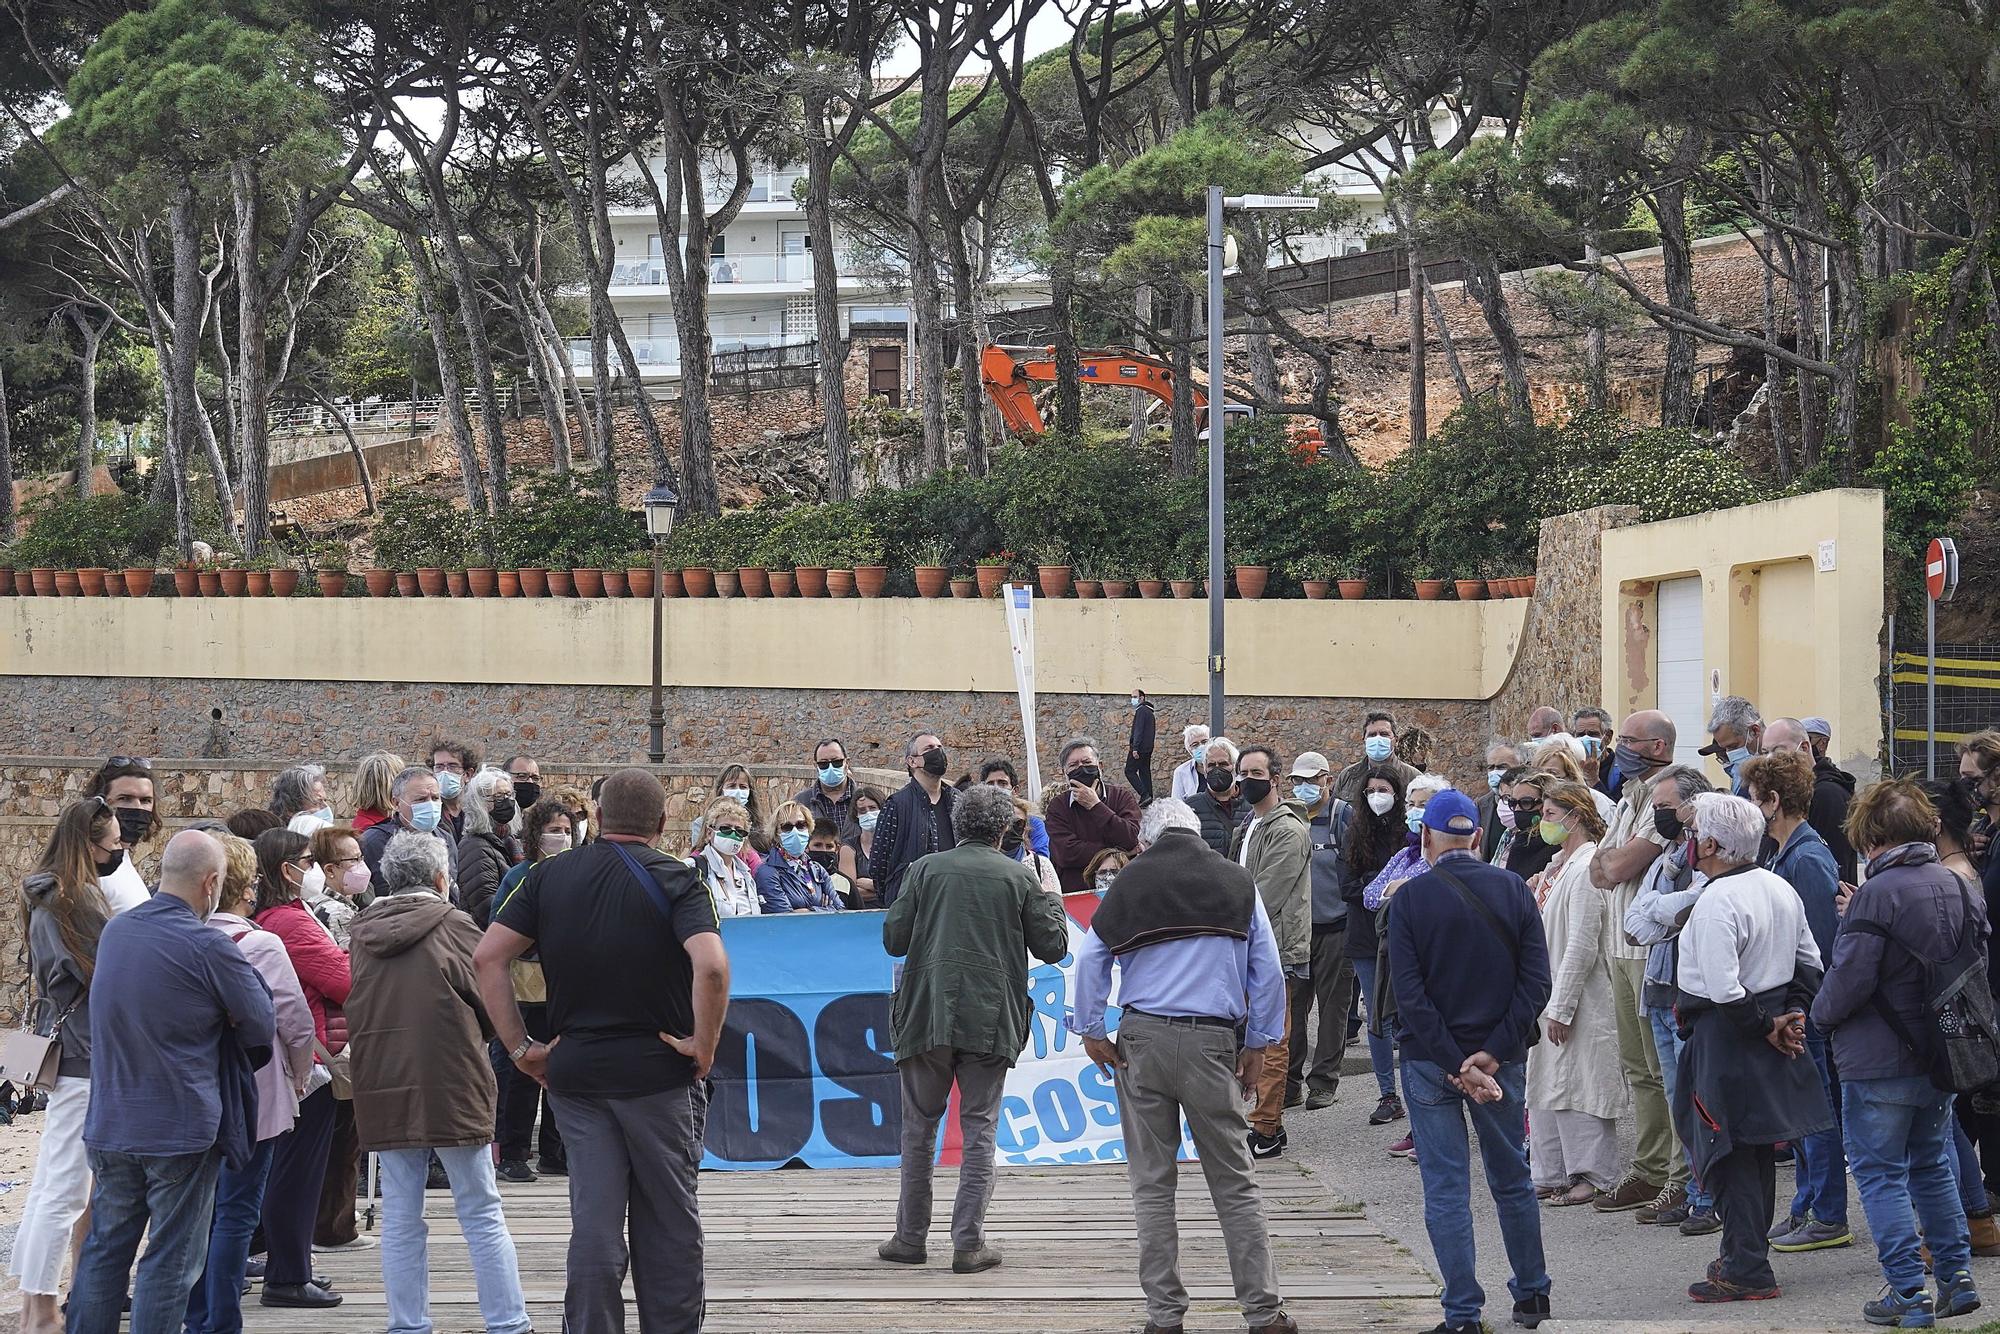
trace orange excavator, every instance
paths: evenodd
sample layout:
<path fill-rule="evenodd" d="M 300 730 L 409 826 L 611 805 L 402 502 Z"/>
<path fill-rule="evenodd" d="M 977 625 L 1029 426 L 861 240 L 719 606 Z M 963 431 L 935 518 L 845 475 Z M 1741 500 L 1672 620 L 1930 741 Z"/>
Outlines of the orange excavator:
<path fill-rule="evenodd" d="M 1048 430 L 1037 406 L 1031 384 L 1054 382 L 1058 378 L 1054 347 L 1031 348 L 990 345 L 981 350 L 981 381 L 1010 432 L 1039 435 Z M 1162 359 L 1129 349 L 1088 349 L 1080 352 L 1080 384 L 1141 390 L 1171 407 L 1177 391 L 1173 367 Z M 1288 432 L 1293 448 L 1304 459 L 1318 458 L 1324 449 L 1324 436 L 1317 425 L 1301 423 Z M 1232 422 L 1254 416 L 1254 409 L 1246 404 L 1224 402 L 1225 419 Z M 1206 408 L 1208 399 L 1200 387 L 1188 385 L 1197 414 Z"/>

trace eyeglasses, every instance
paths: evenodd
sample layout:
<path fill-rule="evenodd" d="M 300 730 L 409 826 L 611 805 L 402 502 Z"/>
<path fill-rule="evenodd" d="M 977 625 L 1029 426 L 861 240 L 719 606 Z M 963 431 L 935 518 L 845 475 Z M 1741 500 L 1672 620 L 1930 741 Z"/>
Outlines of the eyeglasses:
<path fill-rule="evenodd" d="M 810 832 L 812 825 L 808 822 L 789 822 L 777 825 L 779 832 Z"/>
<path fill-rule="evenodd" d="M 1539 809 L 1542 804 L 1542 798 L 1537 798 L 1526 800 L 1518 800 L 1510 798 L 1505 803 L 1511 808 L 1517 811 Z"/>
<path fill-rule="evenodd" d="M 328 868 L 343 868 L 361 863 L 364 859 L 358 857 L 330 859 L 321 864 Z"/>
<path fill-rule="evenodd" d="M 151 771 L 150 759 L 134 756 L 115 755 L 108 757 L 105 767 L 110 768 L 131 767 Z"/>
<path fill-rule="evenodd" d="M 748 838 L 748 831 L 742 828 L 730 825 L 720 825 L 715 828 L 714 832 L 719 835 L 744 839 Z"/>

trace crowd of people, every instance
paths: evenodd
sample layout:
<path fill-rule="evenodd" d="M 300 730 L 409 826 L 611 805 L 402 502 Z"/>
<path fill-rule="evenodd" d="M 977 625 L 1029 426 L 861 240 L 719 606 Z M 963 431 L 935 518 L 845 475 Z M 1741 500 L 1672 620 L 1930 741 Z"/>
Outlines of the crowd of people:
<path fill-rule="evenodd" d="M 885 949 L 903 959 L 891 1034 L 902 1086 L 903 1189 L 883 1262 L 926 1264 L 936 1132 L 957 1087 L 963 1162 L 952 1218 L 952 1269 L 971 1274 L 1002 1263 L 984 1228 L 1001 1091 L 1028 1037 L 1027 961 L 1069 954 L 1062 894 L 1096 894 L 1068 1024 L 1118 1087 L 1151 1331 L 1177 1331 L 1188 1300 L 1177 1273 L 1173 1189 L 1185 1117 L 1222 1221 L 1239 1299 L 1250 1327 L 1289 1331 L 1253 1167 L 1288 1150 L 1286 1117 L 1338 1106 L 1345 1049 L 1366 1030 L 1369 1124 L 1409 1123 L 1389 1154 L 1414 1161 L 1444 1292 L 1442 1334 L 1481 1327 L 1470 1208 L 1470 1123 L 1507 1243 L 1515 1323 L 1532 1328 L 1551 1313 L 1539 1210 L 1582 1207 L 1720 1245 L 1689 1297 L 1709 1303 L 1778 1297 L 1770 1255 L 1848 1246 L 1851 1178 L 1886 1281 L 1866 1320 L 1913 1328 L 1978 1308 L 1970 1257 L 2000 1254 L 2000 1105 L 1966 1084 L 1964 1052 L 1993 1036 L 1986 897 L 2000 887 L 2000 730 L 1962 741 L 1956 779 L 1858 785 L 1832 762 L 1824 719 L 1763 718 L 1748 699 L 1722 698 L 1703 729 L 1726 786 L 1683 754 L 1674 718 L 1535 708 L 1522 737 L 1490 740 L 1482 774 L 1445 774 L 1438 738 L 1372 709 L 1351 741 L 1291 756 L 1190 725 L 1163 794 L 1153 794 L 1154 705 L 1138 691 L 1120 785 L 1094 737 L 1069 738 L 1038 801 L 1005 756 L 957 766 L 939 733 L 911 735 L 896 791 L 859 782 L 837 738 L 812 750 L 813 781 L 780 801 L 742 763 L 723 767 L 682 845 L 668 849 L 665 789 L 644 769 L 547 789 L 532 755 L 487 764 L 477 744 L 445 737 L 356 764 L 350 812 L 336 810 L 321 766 L 285 769 L 261 806 L 195 815 L 168 839 L 150 761 L 114 755 L 62 812 L 21 900 L 34 1025 L 61 1049 L 14 1258 L 26 1334 L 114 1334 L 128 1305 L 134 1334 L 233 1332 L 255 1282 L 264 1306 L 325 1309 L 344 1300 L 312 1256 L 379 1243 L 391 1331 L 429 1329 L 424 1191 L 450 1190 L 489 1332 L 530 1328 L 501 1185 L 568 1176 L 573 1211 L 564 1322 L 576 1334 L 623 1329 L 629 1272 L 643 1330 L 698 1329 L 703 1298 L 696 1169 L 729 981 L 722 917 L 882 909 Z M 379 1240 L 355 1227 L 362 1154 L 379 1157 L 383 1214 Z M 1797 1189 L 1779 1212 L 1775 1170 L 1787 1157 Z"/>

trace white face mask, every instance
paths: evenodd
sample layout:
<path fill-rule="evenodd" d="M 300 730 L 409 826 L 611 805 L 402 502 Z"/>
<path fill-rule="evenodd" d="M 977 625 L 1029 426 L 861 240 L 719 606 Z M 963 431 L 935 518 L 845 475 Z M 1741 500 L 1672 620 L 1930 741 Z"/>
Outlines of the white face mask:
<path fill-rule="evenodd" d="M 1393 807 L 1395 800 L 1393 793 L 1379 792 L 1373 792 L 1367 795 L 1367 803 L 1370 809 L 1378 816 L 1387 814 Z"/>
<path fill-rule="evenodd" d="M 740 852 L 745 843 L 744 839 L 731 836 L 718 835 L 710 841 L 717 852 L 726 858 L 733 858 Z"/>
<path fill-rule="evenodd" d="M 544 856 L 551 855 L 571 849 L 571 836 L 566 833 L 543 833 L 540 838 L 541 850 Z"/>
<path fill-rule="evenodd" d="M 745 787 L 724 788 L 722 795 L 740 804 L 747 805 L 750 798 L 750 790 Z"/>
<path fill-rule="evenodd" d="M 317 899 L 323 896 L 326 890 L 326 877 L 323 869 L 317 864 L 312 864 L 305 869 L 301 883 L 301 896 L 307 899 Z"/>

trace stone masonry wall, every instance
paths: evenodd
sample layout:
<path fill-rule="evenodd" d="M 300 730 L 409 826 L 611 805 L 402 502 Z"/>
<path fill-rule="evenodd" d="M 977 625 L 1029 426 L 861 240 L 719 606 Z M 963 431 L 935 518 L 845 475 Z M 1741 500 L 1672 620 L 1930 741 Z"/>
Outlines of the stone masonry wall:
<path fill-rule="evenodd" d="M 1577 707 L 1602 704 L 1601 658 L 1603 634 L 1600 594 L 1600 539 L 1605 531 L 1638 522 L 1639 512 L 1635 506 L 1610 506 L 1543 519 L 1540 527 L 1536 570 L 1537 586 L 1522 633 L 1523 642 L 1505 686 L 1490 702 L 1493 728 L 1498 736 L 1525 736 L 1528 714 L 1545 703 L 1570 716 Z"/>

